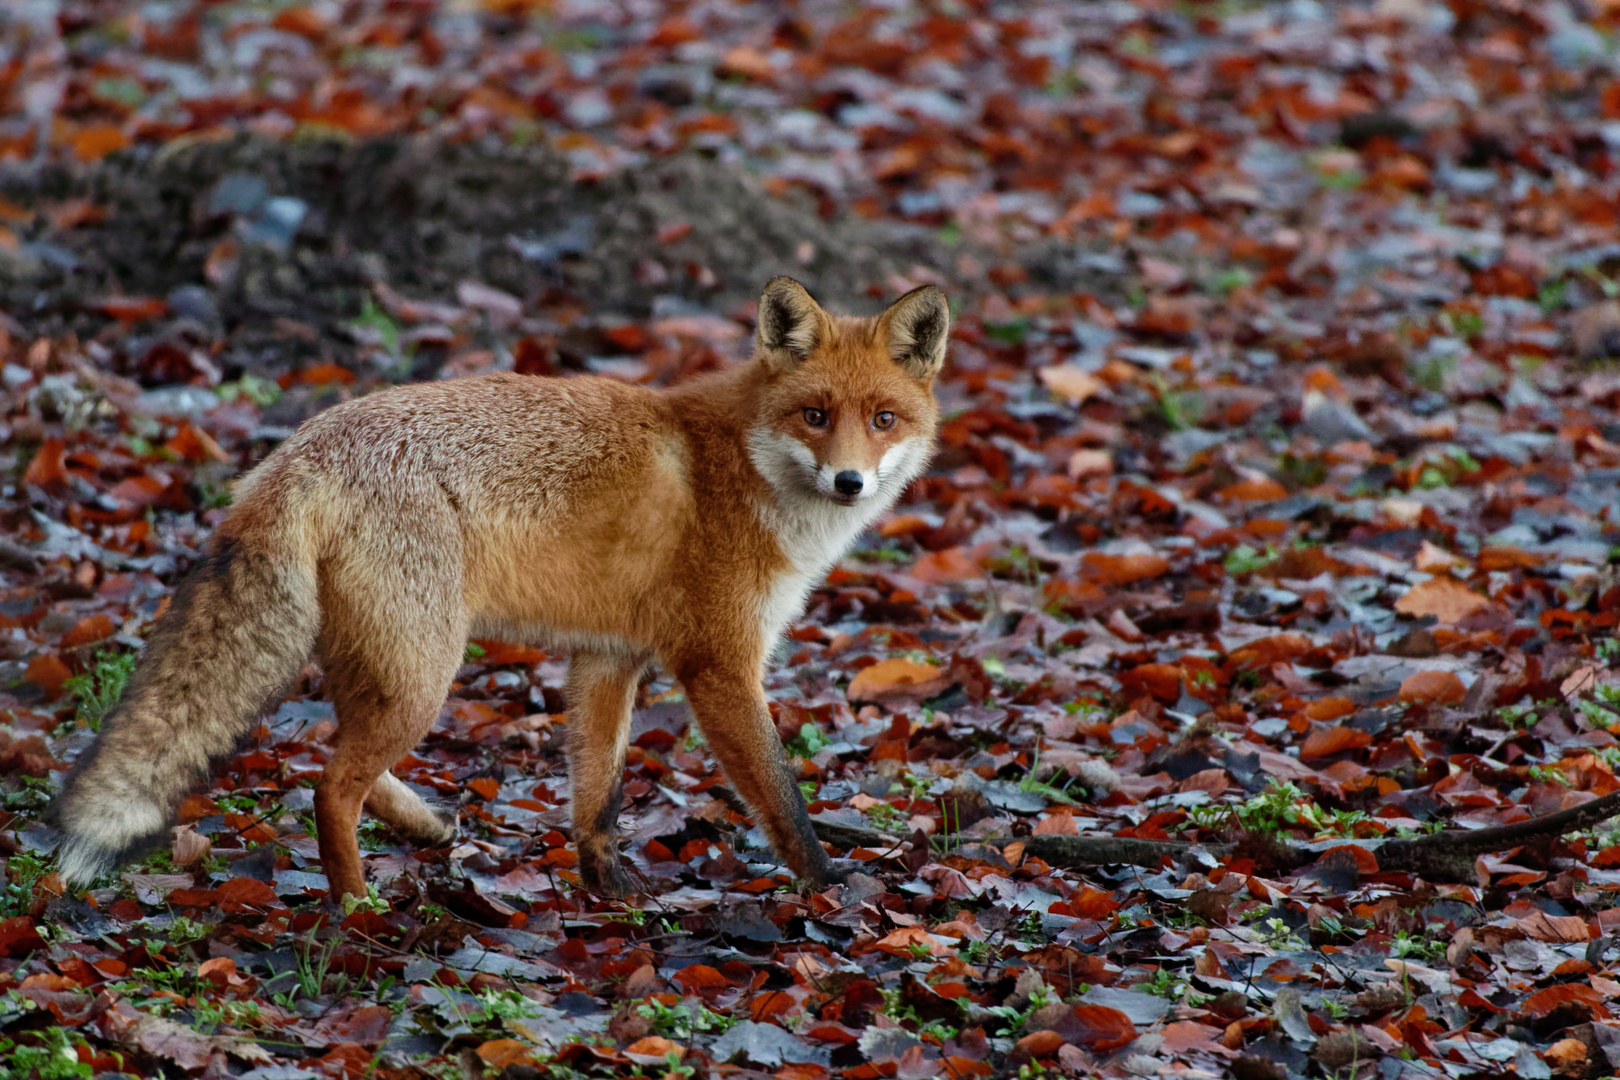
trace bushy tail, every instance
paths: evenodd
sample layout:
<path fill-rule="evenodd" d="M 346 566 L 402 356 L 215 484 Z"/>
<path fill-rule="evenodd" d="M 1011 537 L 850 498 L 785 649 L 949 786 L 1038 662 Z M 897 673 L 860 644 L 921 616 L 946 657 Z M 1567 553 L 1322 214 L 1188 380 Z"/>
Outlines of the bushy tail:
<path fill-rule="evenodd" d="M 82 754 L 56 803 L 56 820 L 64 835 L 58 868 L 69 885 L 88 885 L 168 830 L 182 798 L 208 777 L 213 763 L 231 754 L 251 730 L 263 708 L 295 679 L 314 647 L 320 620 L 313 561 L 258 549 L 229 536 L 215 534 L 206 559 L 180 587 L 149 640 L 125 696 L 109 716 L 97 741 Z"/>

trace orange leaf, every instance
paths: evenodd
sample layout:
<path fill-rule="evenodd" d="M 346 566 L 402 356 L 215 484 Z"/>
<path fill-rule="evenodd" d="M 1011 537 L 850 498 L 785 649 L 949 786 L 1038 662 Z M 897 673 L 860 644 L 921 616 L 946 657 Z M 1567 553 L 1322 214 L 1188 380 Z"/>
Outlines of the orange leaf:
<path fill-rule="evenodd" d="M 893 658 L 881 661 L 859 671 L 852 680 L 846 693 L 849 702 L 878 701 L 894 697 L 929 697 L 946 689 L 950 683 L 950 677 L 938 667 L 902 658 Z"/>
<path fill-rule="evenodd" d="M 912 956 L 916 948 L 925 949 L 928 955 L 942 956 L 951 953 L 950 949 L 921 926 L 908 926 L 898 928 L 881 939 L 875 945 L 880 950 L 898 956 Z"/>
<path fill-rule="evenodd" d="M 761 82 L 769 82 L 776 72 L 769 56 L 758 49 L 745 45 L 738 45 L 725 53 L 720 62 L 718 72 L 723 76 L 737 76 Z"/>
<path fill-rule="evenodd" d="M 923 555 L 909 570 L 910 576 L 927 583 L 955 583 L 982 578 L 985 571 L 960 547 L 954 547 Z"/>
<path fill-rule="evenodd" d="M 647 1036 L 637 1040 L 624 1049 L 624 1054 L 636 1063 L 646 1065 L 665 1063 L 672 1053 L 678 1059 L 683 1058 L 686 1051 L 685 1047 L 667 1038 L 658 1036 Z"/>
<path fill-rule="evenodd" d="M 328 27 L 327 21 L 311 7 L 284 8 L 272 22 L 272 28 L 307 38 L 311 41 L 318 42 L 326 34 Z"/>
<path fill-rule="evenodd" d="M 1489 600 L 1449 577 L 1434 577 L 1415 586 L 1394 603 L 1396 612 L 1415 617 L 1434 616 L 1442 624 L 1455 624 L 1468 615 L 1489 605 Z"/>
<path fill-rule="evenodd" d="M 1309 639 L 1297 634 L 1279 634 L 1255 640 L 1233 651 L 1228 659 L 1237 669 L 1250 669 L 1267 668 L 1278 662 L 1290 661 L 1311 651 L 1314 646 Z"/>
<path fill-rule="evenodd" d="M 1178 666 L 1167 664 L 1142 664 L 1120 675 L 1121 686 L 1130 695 L 1135 697 L 1145 693 L 1161 703 L 1172 705 L 1179 700 L 1181 693 L 1181 671 Z"/>
<path fill-rule="evenodd" d="M 216 957 L 202 962 L 199 966 L 197 973 L 198 977 L 212 982 L 221 987 L 225 986 L 237 973 L 237 966 L 235 960 L 229 957 Z"/>
<path fill-rule="evenodd" d="M 29 663 L 24 675 L 25 680 L 41 687 L 48 699 L 53 699 L 60 695 L 64 683 L 71 675 L 71 671 L 55 654 L 43 653 L 34 657 Z"/>
<path fill-rule="evenodd" d="M 689 993 L 696 993 L 705 989 L 720 989 L 732 986 L 725 976 L 712 966 L 700 964 L 692 964 L 675 973 L 674 980 Z"/>
<path fill-rule="evenodd" d="M 105 614 L 98 614 L 86 618 L 73 627 L 61 640 L 60 647 L 64 649 L 71 649 L 112 636 L 116 628 L 111 618 Z"/>
<path fill-rule="evenodd" d="M 92 302 L 90 306 L 101 313 L 120 322 L 132 323 L 150 319 L 160 318 L 168 312 L 168 304 L 163 300 L 154 298 L 110 296 Z"/>
<path fill-rule="evenodd" d="M 1438 671 L 1422 671 L 1414 674 L 1402 682 L 1399 692 L 1399 700 L 1411 704 L 1436 704 L 1445 705 L 1460 702 L 1466 697 L 1467 689 L 1455 673 Z"/>
<path fill-rule="evenodd" d="M 353 383 L 357 377 L 353 372 L 335 363 L 325 362 L 312 365 L 300 371 L 297 377 L 299 382 L 315 385 L 324 385 L 332 383 L 347 384 Z"/>
<path fill-rule="evenodd" d="M 1221 489 L 1218 493 L 1220 497 L 1234 501 L 1273 501 L 1285 498 L 1288 491 L 1278 482 L 1268 477 L 1244 480 Z"/>
<path fill-rule="evenodd" d="M 1564 984 L 1546 988 L 1530 995 L 1519 1007 L 1522 1012 L 1534 1018 L 1543 1017 L 1564 1006 L 1583 1007 L 1597 1018 L 1607 1018 L 1609 1014 L 1603 1005 L 1601 996 L 1595 988 L 1581 984 Z"/>
<path fill-rule="evenodd" d="M 1099 1052 L 1107 1053 L 1125 1046 L 1137 1037 L 1135 1026 L 1126 1014 L 1119 1010 L 1103 1006 L 1083 1004 L 1075 1007 L 1073 1014 L 1079 1030 L 1075 1038 L 1077 1043 Z"/>
<path fill-rule="evenodd" d="M 228 455 L 208 433 L 186 421 L 179 429 L 174 437 L 168 441 L 165 448 L 183 459 L 194 462 L 203 462 L 207 461 L 224 462 L 229 460 Z"/>
<path fill-rule="evenodd" d="M 216 891 L 221 903 L 233 903 L 256 907 L 267 907 L 276 905 L 276 893 L 270 884 L 253 878 L 240 877 L 231 879 L 221 884 Z"/>
<path fill-rule="evenodd" d="M 59 438 L 49 438 L 42 443 L 26 470 L 24 476 L 25 483 L 44 488 L 66 484 L 67 476 L 64 460 L 64 443 Z"/>
<path fill-rule="evenodd" d="M 194 823 L 202 818 L 219 814 L 222 809 L 214 802 L 205 796 L 193 793 L 186 796 L 181 802 L 175 818 L 181 824 Z"/>
<path fill-rule="evenodd" d="M 475 1049 L 478 1056 L 489 1065 L 498 1069 L 503 1069 L 511 1065 L 532 1062 L 532 1048 L 527 1044 L 515 1039 L 497 1039 L 482 1043 Z"/>
<path fill-rule="evenodd" d="M 1041 368 L 1038 373 L 1042 381 L 1055 396 L 1077 403 L 1082 403 L 1105 390 L 1108 386 L 1100 378 L 1071 364 L 1060 364 Z"/>
<path fill-rule="evenodd" d="M 539 648 L 486 639 L 475 639 L 474 643 L 484 650 L 484 655 L 478 658 L 477 662 L 483 665 L 492 667 L 509 665 L 528 666 L 547 660 L 547 654 Z"/>
<path fill-rule="evenodd" d="M 894 516 L 882 522 L 878 527 L 879 534 L 886 538 L 908 536 L 932 527 L 927 519 L 915 514 L 903 514 Z"/>
<path fill-rule="evenodd" d="M 1308 704 L 1304 710 L 1304 714 L 1308 719 L 1316 721 L 1332 721 L 1356 713 L 1356 705 L 1350 699 L 1341 697 L 1327 697 Z"/>
<path fill-rule="evenodd" d="M 1091 919 L 1102 919 L 1113 913 L 1120 905 L 1112 892 L 1083 887 L 1080 892 L 1066 902 L 1071 914 L 1076 917 Z"/>
<path fill-rule="evenodd" d="M 1485 546 L 1481 550 L 1477 559 L 1478 569 L 1482 571 L 1499 571 L 1523 568 L 1533 568 L 1545 561 L 1543 556 L 1514 547 L 1506 546 Z"/>
<path fill-rule="evenodd" d="M 1020 1038 L 1016 1044 L 1015 1053 L 1025 1059 L 1045 1058 L 1055 1054 L 1065 1043 L 1063 1036 L 1050 1028 L 1033 1032 Z"/>
<path fill-rule="evenodd" d="M 76 157 L 85 162 L 98 160 L 108 154 L 131 145 L 129 137 L 120 128 L 110 125 L 93 125 L 79 129 L 68 136 L 68 141 Z"/>
<path fill-rule="evenodd" d="M 467 782 L 467 786 L 486 801 L 494 799 L 498 793 L 500 785 L 495 779 L 486 776 L 473 778 Z"/>
<path fill-rule="evenodd" d="M 1302 760 L 1324 757 L 1334 754 L 1367 746 L 1373 741 L 1370 733 L 1346 726 L 1339 725 L 1315 730 L 1307 738 L 1300 749 L 1299 755 Z"/>
<path fill-rule="evenodd" d="M 1116 585 L 1124 585 L 1157 578 L 1168 572 L 1171 564 L 1161 556 L 1146 553 L 1123 555 L 1113 555 L 1097 552 L 1088 552 L 1082 558 L 1082 577 Z"/>
<path fill-rule="evenodd" d="M 1551 916 L 1541 911 L 1536 911 L 1525 918 L 1516 921 L 1516 926 L 1532 939 L 1549 942 L 1568 943 L 1583 943 L 1589 941 L 1591 936 L 1586 920 L 1576 916 Z"/>

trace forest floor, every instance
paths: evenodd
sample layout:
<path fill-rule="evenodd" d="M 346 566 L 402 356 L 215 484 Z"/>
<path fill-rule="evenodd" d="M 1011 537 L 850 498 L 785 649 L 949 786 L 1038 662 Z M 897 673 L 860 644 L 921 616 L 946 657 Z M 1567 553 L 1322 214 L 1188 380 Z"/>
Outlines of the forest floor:
<path fill-rule="evenodd" d="M 28 2 L 0 16 L 0 939 L 0 1079 L 193 1073 L 219 1078 L 774 1076 L 785 1080 L 1005 1076 L 1600 1077 L 1620 1072 L 1620 825 L 1598 821 L 1496 850 L 1413 863 L 1392 846 L 1565 812 L 1620 791 L 1620 303 L 1620 6 L 1612 0 L 1187 3 L 566 1 Z M 768 676 L 777 725 L 827 839 L 866 870 L 818 894 L 799 890 L 737 809 L 667 675 L 641 690 L 625 787 L 624 853 L 652 886 L 642 908 L 597 901 L 577 888 L 563 756 L 565 654 L 505 642 L 473 642 L 437 727 L 397 773 L 460 816 L 456 841 L 427 851 L 363 826 L 374 900 L 346 913 L 327 904 L 310 803 L 335 724 L 312 666 L 208 789 L 187 799 L 172 844 L 79 894 L 54 874 L 48 801 L 121 688 L 151 622 L 228 509 L 231 481 L 320 408 L 393 382 L 501 370 L 666 383 L 746 353 L 758 288 L 776 272 L 799 277 L 831 308 L 872 312 L 908 286 L 937 280 L 957 309 L 935 467 L 813 594 Z"/>

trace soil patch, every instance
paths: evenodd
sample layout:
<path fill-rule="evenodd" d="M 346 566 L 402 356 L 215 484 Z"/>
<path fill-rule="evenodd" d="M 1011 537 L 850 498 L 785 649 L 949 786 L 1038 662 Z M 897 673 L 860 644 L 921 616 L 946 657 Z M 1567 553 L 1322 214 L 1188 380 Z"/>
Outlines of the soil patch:
<path fill-rule="evenodd" d="M 167 298 L 171 314 L 193 319 L 210 339 L 222 331 L 230 344 L 230 366 L 275 373 L 315 356 L 347 363 L 354 347 L 345 325 L 362 311 L 372 283 L 382 283 L 411 300 L 453 301 L 464 281 L 490 285 L 521 300 L 525 311 L 574 303 L 593 313 L 634 317 L 699 310 L 731 314 L 752 299 L 768 276 L 786 272 L 806 283 L 826 303 L 854 310 L 871 310 L 914 265 L 945 267 L 950 257 L 927 233 L 843 218 L 825 219 L 812 207 L 768 194 L 743 171 L 693 153 L 657 160 L 593 181 L 576 180 L 566 155 L 550 147 L 389 139 L 358 142 L 282 142 L 244 136 L 118 154 L 93 168 L 0 176 L 0 192 L 36 213 L 32 223 L 17 227 L 21 245 L 0 259 L 0 303 L 32 332 L 96 334 L 113 314 L 140 315 L 106 303 L 109 297 Z M 288 334 L 289 320 L 315 333 Z"/>

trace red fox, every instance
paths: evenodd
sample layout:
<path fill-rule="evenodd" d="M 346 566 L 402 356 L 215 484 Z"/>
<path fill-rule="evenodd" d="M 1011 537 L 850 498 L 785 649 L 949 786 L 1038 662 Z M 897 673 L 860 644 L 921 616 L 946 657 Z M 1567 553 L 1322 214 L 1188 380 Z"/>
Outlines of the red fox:
<path fill-rule="evenodd" d="M 472 635 L 570 648 L 567 728 L 573 831 L 582 883 L 599 896 L 623 897 L 636 891 L 618 858 L 616 838 L 630 714 L 641 673 L 655 660 L 678 680 L 729 782 L 756 812 L 778 853 L 798 877 L 817 887 L 837 878 L 785 763 L 761 683 L 769 651 L 812 588 L 866 527 L 890 508 L 930 459 L 939 416 L 932 387 L 946 355 L 950 311 L 935 286 L 912 290 L 874 318 L 829 315 L 798 282 L 779 276 L 762 291 L 752 359 L 662 391 L 596 377 L 557 379 L 501 374 L 390 388 L 318 414 L 238 483 L 234 509 L 209 540 L 204 558 L 157 624 L 125 696 L 71 773 L 57 802 L 63 879 L 86 885 L 168 830 L 180 802 L 242 739 L 315 654 L 339 725 L 314 801 L 320 854 L 333 896 L 367 894 L 356 836 L 362 805 L 405 836 L 441 843 L 455 831 L 388 770 L 417 745 L 438 716 Z"/>

